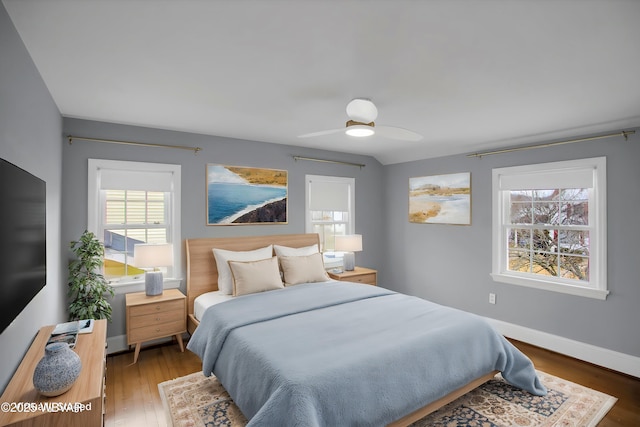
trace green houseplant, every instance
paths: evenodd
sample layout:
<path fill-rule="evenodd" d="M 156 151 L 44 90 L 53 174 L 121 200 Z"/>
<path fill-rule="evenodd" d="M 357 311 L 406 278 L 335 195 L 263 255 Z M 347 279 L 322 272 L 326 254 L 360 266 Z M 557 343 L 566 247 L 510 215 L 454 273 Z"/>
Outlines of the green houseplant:
<path fill-rule="evenodd" d="M 69 315 L 69 320 L 94 319 L 106 319 L 111 320 L 112 308 L 107 299 L 107 293 L 113 297 L 115 293 L 113 288 L 99 271 L 103 264 L 104 248 L 102 244 L 93 233 L 85 230 L 78 241 L 72 241 L 70 245 L 72 251 L 77 258 L 69 263 L 68 294 L 70 298 Z"/>

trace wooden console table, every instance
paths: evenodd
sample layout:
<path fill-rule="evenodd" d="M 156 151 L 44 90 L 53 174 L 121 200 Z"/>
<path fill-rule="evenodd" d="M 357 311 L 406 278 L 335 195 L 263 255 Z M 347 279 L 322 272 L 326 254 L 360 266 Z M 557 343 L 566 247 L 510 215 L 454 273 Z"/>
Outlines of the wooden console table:
<path fill-rule="evenodd" d="M 74 351 L 78 354 L 82 362 L 80 376 L 68 391 L 58 396 L 52 397 L 41 396 L 33 384 L 33 375 L 36 366 L 44 354 L 44 348 L 55 326 L 45 326 L 40 330 L 1 397 L 0 426 L 30 426 L 91 427 L 103 425 L 106 332 L 107 320 L 97 320 L 91 333 L 79 335 Z M 46 410 L 31 410 L 39 405 Z M 70 408 L 75 407 L 75 412 Z"/>

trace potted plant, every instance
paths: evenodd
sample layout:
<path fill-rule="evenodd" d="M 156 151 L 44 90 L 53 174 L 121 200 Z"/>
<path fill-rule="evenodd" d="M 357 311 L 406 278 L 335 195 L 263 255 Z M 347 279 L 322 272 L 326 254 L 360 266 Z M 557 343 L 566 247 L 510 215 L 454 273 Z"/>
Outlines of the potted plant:
<path fill-rule="evenodd" d="M 72 251 L 77 258 L 69 263 L 68 294 L 70 298 L 69 313 L 69 320 L 96 319 L 106 319 L 111 320 L 112 308 L 105 294 L 110 294 L 112 298 L 115 293 L 113 288 L 100 272 L 103 264 L 104 248 L 102 244 L 93 233 L 85 230 L 78 241 L 72 241 L 70 245 Z"/>

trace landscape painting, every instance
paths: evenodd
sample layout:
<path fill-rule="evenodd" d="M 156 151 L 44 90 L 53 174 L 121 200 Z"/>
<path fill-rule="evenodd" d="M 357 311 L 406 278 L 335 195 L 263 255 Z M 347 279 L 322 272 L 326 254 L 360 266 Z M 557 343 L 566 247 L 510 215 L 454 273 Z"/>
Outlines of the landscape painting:
<path fill-rule="evenodd" d="M 471 196 L 470 173 L 461 173 L 409 178 L 409 222 L 416 223 L 432 223 L 466 225 L 471 225 Z"/>
<path fill-rule="evenodd" d="M 287 208 L 288 174 L 286 170 L 231 166 L 215 164 L 207 164 L 207 225 L 274 224 L 280 224 L 287 223 Z"/>

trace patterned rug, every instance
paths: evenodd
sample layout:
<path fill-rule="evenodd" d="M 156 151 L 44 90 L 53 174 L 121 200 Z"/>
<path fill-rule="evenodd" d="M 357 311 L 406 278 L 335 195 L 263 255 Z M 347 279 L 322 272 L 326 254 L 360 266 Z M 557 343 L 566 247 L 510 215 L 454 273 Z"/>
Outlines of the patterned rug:
<path fill-rule="evenodd" d="M 494 379 L 411 425 L 417 427 L 461 427 L 466 426 L 499 427 L 524 426 L 531 427 L 549 427 L 556 426 L 595 427 L 615 403 L 617 399 L 611 396 L 542 372 L 538 371 L 541 380 L 549 391 L 547 396 L 537 397 L 509 385 L 498 374 Z M 158 385 L 163 404 L 166 412 L 168 425 L 176 427 L 193 426 L 223 426 L 240 427 L 245 426 L 247 422 L 226 391 L 215 377 L 205 378 L 200 371 L 174 380 L 164 382 Z"/>

